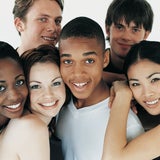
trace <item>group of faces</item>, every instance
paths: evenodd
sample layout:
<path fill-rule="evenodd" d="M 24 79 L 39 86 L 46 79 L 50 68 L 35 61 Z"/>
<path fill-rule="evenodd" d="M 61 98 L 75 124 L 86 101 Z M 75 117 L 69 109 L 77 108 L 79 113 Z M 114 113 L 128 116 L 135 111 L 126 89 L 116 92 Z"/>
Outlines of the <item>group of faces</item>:
<path fill-rule="evenodd" d="M 62 78 L 67 85 L 75 95 L 80 93 L 81 89 L 85 86 L 93 87 L 88 85 L 92 81 L 96 84 L 101 76 L 96 71 L 94 67 L 87 68 L 89 65 L 93 67 L 94 62 L 98 62 L 98 66 L 103 69 L 108 63 L 108 57 L 104 60 L 102 55 L 101 57 L 90 51 L 96 50 L 96 53 L 101 53 L 103 56 L 101 49 L 95 40 L 96 39 L 89 40 L 81 38 L 76 40 L 73 38 L 68 38 L 70 39 L 60 41 L 64 48 L 60 48 L 61 61 L 61 67 L 62 79 L 57 65 L 53 64 L 45 64 L 45 67 L 38 63 L 31 68 L 30 74 L 26 76 L 30 77 L 30 79 L 27 83 L 31 97 L 31 102 L 39 105 L 40 106 L 48 106 L 45 108 L 48 108 L 56 103 L 56 98 L 49 98 L 53 96 L 49 96 L 45 101 L 41 102 L 41 98 L 36 95 L 42 96 L 51 94 L 53 95 L 52 89 L 54 90 L 63 84 Z M 49 44 L 56 45 L 58 41 L 61 30 L 62 13 L 63 9 L 63 4 L 59 5 L 59 1 L 51 0 L 45 1 L 41 0 L 30 2 L 33 3 L 29 9 L 25 6 L 21 8 L 17 5 L 24 2 L 20 0 L 16 0 L 13 12 L 15 19 L 15 26 L 20 35 L 23 42 L 23 47 L 20 46 L 18 50 L 20 55 L 26 48 L 29 49 L 36 47 L 42 44 Z M 18 67 L 13 67 L 15 62 L 10 58 L 0 59 L 2 67 L 7 64 L 7 71 L 0 69 L 1 83 L 1 97 L 0 113 L 7 113 L 9 118 L 16 117 L 21 114 L 23 105 L 26 98 L 27 92 L 24 75 L 21 66 L 17 64 Z M 106 32 L 109 38 L 111 46 L 115 53 L 119 53 L 119 57 L 124 58 L 130 49 L 132 45 L 148 37 L 150 29 L 147 33 L 141 25 L 137 26 L 133 21 L 128 24 L 123 19 L 118 24 L 116 23 L 106 26 Z M 142 96 L 142 92 L 147 93 L 149 89 L 153 88 L 157 89 L 159 87 L 143 87 L 143 92 L 138 90 L 137 87 L 140 82 L 147 83 L 145 79 L 146 75 L 143 74 L 150 71 L 145 68 L 134 64 L 134 69 L 140 67 L 144 69 L 144 71 L 139 71 L 139 77 L 136 76 L 130 79 L 138 79 L 138 83 L 132 80 L 128 81 L 136 99 Z M 157 111 L 150 111 L 155 107 L 149 107 L 158 103 L 159 98 L 157 93 L 156 98 L 149 98 L 151 99 L 144 98 L 138 102 L 143 106 L 147 106 L 146 110 L 153 114 L 157 114 Z M 157 74 L 149 76 L 149 81 L 153 76 L 157 77 L 151 81 L 158 85 L 158 78 L 159 74 Z M 131 66 L 128 73 L 128 78 L 133 72 Z M 64 84 L 59 94 L 65 93 Z M 49 68 L 53 68 L 55 72 L 51 74 Z M 54 96 L 57 96 L 59 92 L 55 91 Z M 41 73 L 36 71 L 40 68 Z M 67 44 L 73 45 L 69 48 Z M 12 71 L 11 74 L 4 74 Z M 84 70 L 88 74 L 83 74 Z M 146 61 L 144 65 L 148 66 Z M 9 66 L 12 69 L 8 71 Z M 22 14 L 20 16 L 20 10 Z M 75 45 L 79 43 L 79 46 Z M 44 77 L 48 77 L 43 80 Z M 87 90 L 91 92 L 93 90 Z"/>
<path fill-rule="evenodd" d="M 59 60 L 58 51 L 56 48 L 46 45 L 42 45 L 35 49 L 26 51 L 19 59 L 19 56 L 12 46 L 4 42 L 0 42 L 0 50 L 1 54 L 0 59 L 0 120 L 6 121 L 9 119 L 15 118 L 21 116 L 23 112 L 23 110 L 28 109 L 33 113 L 36 114 L 44 120 L 47 116 L 50 121 L 54 117 L 55 117 L 63 105 L 65 101 L 66 97 L 66 93 L 65 86 L 60 73 L 59 66 Z M 27 97 L 28 93 L 30 95 Z"/>

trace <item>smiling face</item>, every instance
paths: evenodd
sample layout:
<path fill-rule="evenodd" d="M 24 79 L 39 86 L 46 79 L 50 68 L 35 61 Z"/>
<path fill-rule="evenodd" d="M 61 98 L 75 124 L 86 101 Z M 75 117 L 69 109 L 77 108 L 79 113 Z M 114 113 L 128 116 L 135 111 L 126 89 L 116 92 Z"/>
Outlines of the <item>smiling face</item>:
<path fill-rule="evenodd" d="M 142 60 L 141 60 L 131 65 L 128 70 L 128 78 L 130 87 L 136 100 L 148 113 L 152 115 L 156 115 L 160 114 L 160 65 L 150 61 L 146 59 Z"/>
<path fill-rule="evenodd" d="M 110 26 L 106 26 L 106 32 L 108 35 L 111 47 L 112 52 L 112 56 L 116 58 L 124 59 L 127 54 L 132 46 L 132 45 L 141 41 L 147 38 L 150 32 L 145 30 L 143 27 L 144 26 L 138 27 L 132 20 L 129 25 L 123 20 L 120 23 L 116 24 L 112 23 L 112 25 Z"/>
<path fill-rule="evenodd" d="M 0 118 L 4 117 L 11 118 L 15 118 L 19 117 L 22 113 L 23 111 L 24 105 L 28 92 L 25 82 L 25 79 L 23 71 L 19 64 L 14 60 L 10 58 L 6 58 L 4 59 L 0 59 Z"/>
<path fill-rule="evenodd" d="M 75 37 L 76 38 L 72 37 L 69 38 L 60 40 L 60 45 L 61 73 L 64 81 L 70 89 L 74 96 L 79 99 L 92 99 L 92 102 L 97 99 L 97 93 L 102 91 L 104 87 L 101 82 L 102 82 L 102 77 L 103 67 L 107 65 L 108 63 L 107 55 L 104 59 L 104 52 L 101 45 L 99 44 L 95 38 L 88 38 L 78 37 L 80 38 Z"/>
<path fill-rule="evenodd" d="M 59 39 L 59 36 L 61 29 L 62 11 L 60 7 L 56 1 L 52 0 L 36 0 L 29 10 L 24 20 L 23 20 L 19 18 L 15 18 L 15 25 L 17 29 L 21 34 L 21 38 L 23 47 L 23 51 L 25 51 L 34 47 L 36 47 L 42 44 L 49 44 L 56 45 Z"/>
<path fill-rule="evenodd" d="M 52 117 L 56 116 L 59 111 L 64 103 L 66 97 L 65 94 L 65 87 L 60 73 L 59 68 L 56 64 L 50 62 L 47 62 L 43 63 L 37 63 L 32 66 L 30 71 L 29 80 L 30 101 L 31 111 L 35 114 L 36 114 L 42 119 L 45 121 L 49 122 L 50 121 Z"/>

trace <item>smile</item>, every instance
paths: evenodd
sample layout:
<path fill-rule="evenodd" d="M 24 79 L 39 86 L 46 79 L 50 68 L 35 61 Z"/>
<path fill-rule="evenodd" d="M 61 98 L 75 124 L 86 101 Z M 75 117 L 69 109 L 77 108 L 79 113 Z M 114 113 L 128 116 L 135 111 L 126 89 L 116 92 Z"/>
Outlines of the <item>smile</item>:
<path fill-rule="evenodd" d="M 6 106 L 6 107 L 11 109 L 15 109 L 19 107 L 21 103 L 18 103 L 18 104 Z"/>
<path fill-rule="evenodd" d="M 82 83 L 74 83 L 74 85 L 78 87 L 82 87 L 86 85 L 88 83 L 86 82 Z"/>
<path fill-rule="evenodd" d="M 56 101 L 48 103 L 44 103 L 41 105 L 48 107 L 55 105 Z"/>
<path fill-rule="evenodd" d="M 57 38 L 56 37 L 50 38 L 51 37 L 46 37 L 42 36 L 43 39 L 49 41 L 56 41 Z"/>
<path fill-rule="evenodd" d="M 153 101 L 146 101 L 146 104 L 149 105 L 153 105 L 157 103 L 158 103 L 158 99 L 157 99 Z"/>

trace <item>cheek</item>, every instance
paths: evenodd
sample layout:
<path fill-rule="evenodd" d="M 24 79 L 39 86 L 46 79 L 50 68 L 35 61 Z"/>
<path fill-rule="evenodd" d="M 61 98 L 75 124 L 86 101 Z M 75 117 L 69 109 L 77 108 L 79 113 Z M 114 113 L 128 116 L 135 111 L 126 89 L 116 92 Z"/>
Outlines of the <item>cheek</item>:
<path fill-rule="evenodd" d="M 56 92 L 57 95 L 59 95 L 59 97 L 62 97 L 60 98 L 65 100 L 66 96 L 65 86 L 61 86 L 61 88 L 59 88 Z"/>
<path fill-rule="evenodd" d="M 70 75 L 68 74 L 70 71 L 63 67 L 61 67 L 60 72 L 62 76 L 63 81 L 64 81 L 68 78 L 66 77 L 70 77 L 66 75 Z"/>
<path fill-rule="evenodd" d="M 23 90 L 23 97 L 27 97 L 28 93 L 28 91 L 27 87 L 24 87 Z"/>
<path fill-rule="evenodd" d="M 133 96 L 137 102 L 141 101 L 141 96 L 142 98 L 141 93 L 140 89 L 135 89 L 131 88 L 133 95 Z"/>
<path fill-rule="evenodd" d="M 34 103 L 36 101 L 37 97 L 37 95 L 38 95 L 40 94 L 32 91 L 31 90 L 29 94 L 31 95 L 29 95 L 30 101 L 30 103 Z"/>

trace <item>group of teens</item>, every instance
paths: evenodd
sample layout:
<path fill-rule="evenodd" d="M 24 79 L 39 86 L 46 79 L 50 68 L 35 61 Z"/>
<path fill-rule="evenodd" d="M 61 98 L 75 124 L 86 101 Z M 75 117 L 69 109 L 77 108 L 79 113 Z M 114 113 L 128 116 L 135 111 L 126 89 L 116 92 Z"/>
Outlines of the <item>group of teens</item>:
<path fill-rule="evenodd" d="M 90 18 L 84 17 L 78 17 L 70 21 L 61 29 L 62 14 L 64 2 L 60 0 L 15 0 L 15 4 L 13 10 L 15 26 L 21 38 L 21 45 L 16 49 L 7 43 L 2 41 L 0 43 L 0 160 L 26 160 L 30 159 L 39 160 L 86 160 L 90 159 L 95 160 L 116 160 L 120 159 L 125 160 L 148 160 L 160 157 L 160 128 L 159 124 L 160 106 L 159 100 L 160 96 L 159 88 L 160 82 L 160 42 L 150 41 L 146 41 L 152 29 L 153 19 L 153 12 L 149 3 L 145 0 L 113 0 L 107 11 L 105 23 L 107 38 L 111 47 L 106 50 L 105 41 L 105 37 L 99 24 Z M 150 115 L 157 116 L 157 126 L 145 131 L 138 117 L 130 108 L 134 101 L 137 103 L 136 107 L 143 107 Z"/>

